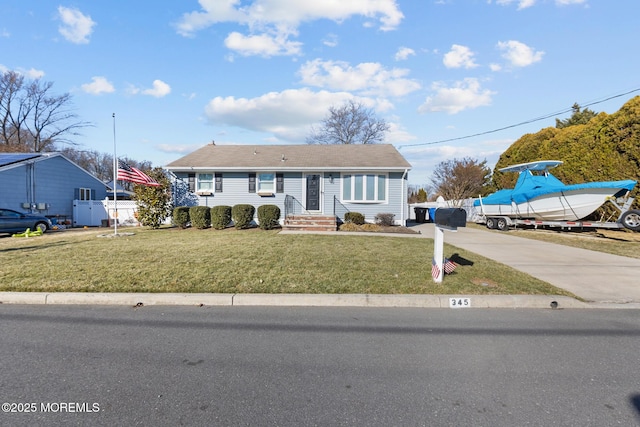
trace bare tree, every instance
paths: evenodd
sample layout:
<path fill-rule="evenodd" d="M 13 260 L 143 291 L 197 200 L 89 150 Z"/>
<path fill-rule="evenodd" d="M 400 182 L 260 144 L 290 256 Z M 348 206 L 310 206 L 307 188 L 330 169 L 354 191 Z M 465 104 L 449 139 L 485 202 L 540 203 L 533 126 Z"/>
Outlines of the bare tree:
<path fill-rule="evenodd" d="M 78 121 L 78 116 L 71 110 L 71 96 L 68 92 L 61 95 L 51 95 L 52 82 L 42 82 L 38 79 L 26 83 L 23 76 L 15 72 L 9 71 L 0 75 L 0 144 L 5 146 L 5 151 L 26 151 L 33 152 L 54 151 L 58 144 L 74 144 L 68 137 L 78 135 L 77 130 L 91 125 L 86 122 Z"/>
<path fill-rule="evenodd" d="M 23 88 L 24 80 L 23 76 L 14 72 L 5 72 L 0 77 L 0 144 L 2 147 L 2 151 L 29 151 L 26 146 L 21 144 L 22 138 L 21 132 L 24 115 L 22 111 L 21 92 Z"/>
<path fill-rule="evenodd" d="M 463 158 L 462 160 L 454 159 L 441 162 L 437 165 L 433 173 L 431 180 L 434 190 L 440 195 L 447 200 L 459 204 L 465 199 L 487 193 L 486 192 L 491 173 L 491 169 L 486 164 L 486 160 L 479 162 L 477 160 L 469 158 Z"/>
<path fill-rule="evenodd" d="M 319 128 L 312 127 L 311 131 L 305 142 L 309 144 L 372 144 L 380 142 L 384 140 L 385 133 L 389 130 L 390 126 L 386 123 L 384 119 L 377 118 L 372 110 L 367 108 L 361 103 L 350 100 L 340 107 L 331 106 L 329 109 L 329 116 L 322 121 Z"/>

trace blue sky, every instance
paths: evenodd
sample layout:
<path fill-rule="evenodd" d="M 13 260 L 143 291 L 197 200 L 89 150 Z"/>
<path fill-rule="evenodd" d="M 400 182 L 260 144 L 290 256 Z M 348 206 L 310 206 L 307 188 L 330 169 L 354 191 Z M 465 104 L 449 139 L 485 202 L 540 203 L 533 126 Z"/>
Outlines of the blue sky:
<path fill-rule="evenodd" d="M 640 89 L 637 20 L 640 4 L 637 0 L 268 0 L 76 1 L 68 2 L 0 0 L 0 71 L 12 70 L 53 83 L 54 93 L 72 93 L 75 111 L 81 120 L 94 123 L 74 139 L 84 149 L 113 153 L 115 121 L 117 154 L 162 166 L 214 140 L 218 144 L 303 144 L 310 127 L 325 118 L 329 108 L 351 99 L 363 103 L 392 126 L 385 142 L 395 144 L 412 165 L 410 184 L 427 184 L 434 166 L 442 160 L 466 157 L 486 159 L 492 168 L 502 152 L 521 136 L 555 124 L 554 117 L 520 126 L 510 126 L 569 109 L 575 101 L 599 112 L 614 113 Z"/>

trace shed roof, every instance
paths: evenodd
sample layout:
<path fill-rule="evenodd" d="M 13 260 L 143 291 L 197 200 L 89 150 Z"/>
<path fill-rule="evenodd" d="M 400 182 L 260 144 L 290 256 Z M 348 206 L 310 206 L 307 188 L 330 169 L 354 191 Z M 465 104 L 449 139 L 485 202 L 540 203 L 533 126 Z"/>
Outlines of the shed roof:
<path fill-rule="evenodd" d="M 410 169 L 411 165 L 397 150 L 393 145 L 387 144 L 315 145 L 216 145 L 210 144 L 166 165 L 166 169 L 172 170 L 201 169 L 230 170 L 364 170 L 403 170 Z"/>

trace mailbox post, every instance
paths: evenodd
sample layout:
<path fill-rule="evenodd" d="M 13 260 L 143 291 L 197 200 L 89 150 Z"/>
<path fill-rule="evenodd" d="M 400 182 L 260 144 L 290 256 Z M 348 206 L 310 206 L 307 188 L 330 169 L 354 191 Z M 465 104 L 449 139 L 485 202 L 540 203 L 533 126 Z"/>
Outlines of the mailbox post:
<path fill-rule="evenodd" d="M 434 246 L 434 256 L 432 262 L 432 276 L 435 283 L 442 283 L 444 272 L 443 264 L 444 258 L 444 252 L 443 248 L 444 240 L 444 230 L 457 231 L 457 227 L 466 227 L 466 210 L 459 208 L 444 208 L 444 201 L 440 196 L 438 199 L 438 207 L 435 212 L 435 216 L 434 221 L 435 225 Z"/>

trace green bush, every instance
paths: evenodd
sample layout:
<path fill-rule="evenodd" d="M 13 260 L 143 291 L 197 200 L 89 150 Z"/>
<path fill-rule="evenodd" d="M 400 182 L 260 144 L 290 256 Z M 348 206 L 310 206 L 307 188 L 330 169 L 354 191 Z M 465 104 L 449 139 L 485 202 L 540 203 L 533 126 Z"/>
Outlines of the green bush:
<path fill-rule="evenodd" d="M 189 213 L 189 206 L 181 206 L 173 209 L 172 220 L 173 218 L 173 224 L 178 227 L 182 229 L 186 229 L 190 220 Z"/>
<path fill-rule="evenodd" d="M 347 212 L 345 215 L 345 222 L 351 222 L 358 225 L 362 225 L 365 223 L 365 219 L 364 215 L 358 212 Z"/>
<path fill-rule="evenodd" d="M 206 206 L 194 206 L 189 209 L 189 214 L 191 221 L 192 226 L 198 229 L 202 229 L 209 228 L 211 225 L 210 208 Z"/>
<path fill-rule="evenodd" d="M 258 207 L 257 212 L 257 216 L 260 228 L 265 230 L 269 230 L 275 228 L 279 225 L 279 221 L 281 212 L 279 207 L 275 205 L 263 205 Z"/>
<path fill-rule="evenodd" d="M 242 229 L 249 228 L 253 219 L 255 213 L 255 209 L 252 205 L 244 204 L 240 204 L 232 206 L 232 218 L 236 229 Z"/>
<path fill-rule="evenodd" d="M 394 224 L 394 220 L 395 214 L 389 213 L 378 213 L 375 217 L 375 223 L 382 226 L 393 226 Z"/>
<path fill-rule="evenodd" d="M 221 205 L 212 207 L 210 212 L 211 220 L 211 224 L 213 228 L 219 230 L 223 229 L 227 227 L 231 221 L 232 213 L 232 207 L 223 205 Z"/>

